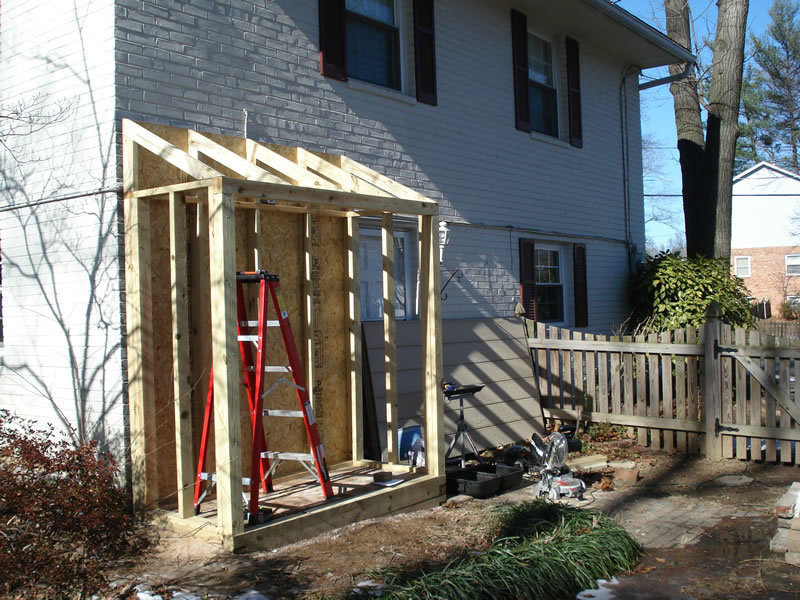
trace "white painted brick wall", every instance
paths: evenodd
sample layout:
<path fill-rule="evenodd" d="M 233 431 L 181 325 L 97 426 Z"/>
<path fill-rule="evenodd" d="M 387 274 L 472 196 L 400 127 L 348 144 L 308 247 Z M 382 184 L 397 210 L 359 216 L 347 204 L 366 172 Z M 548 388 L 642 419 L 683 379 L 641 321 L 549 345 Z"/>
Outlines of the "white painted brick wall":
<path fill-rule="evenodd" d="M 0 191 L 0 233 L 3 267 L 4 344 L 0 369 L 0 406 L 62 428 L 65 420 L 75 427 L 83 420 L 88 426 L 86 437 L 100 439 L 120 456 L 124 451 L 123 435 L 125 418 L 122 372 L 118 194 L 94 192 L 117 187 L 116 144 L 114 138 L 114 5 L 107 0 L 4 0 L 0 8 L 0 81 L 4 81 L 0 105 L 30 104 L 40 93 L 41 111 L 47 114 L 67 106 L 63 116 L 32 135 L 8 139 L 15 158 L 6 150 L 0 157 L 6 180 Z"/>
<path fill-rule="evenodd" d="M 479 0 L 438 0 L 435 4 L 438 96 L 437 108 L 417 103 L 409 96 L 364 90 L 371 87 L 323 78 L 318 71 L 318 20 L 316 0 L 158 0 L 119 0 L 117 11 L 118 110 L 126 117 L 240 135 L 244 129 L 243 108 L 248 112 L 248 137 L 348 155 L 440 201 L 442 217 L 455 221 L 557 233 L 564 242 L 585 241 L 582 237 L 598 235 L 615 240 L 588 243 L 591 327 L 602 331 L 625 315 L 624 287 L 619 285 L 626 271 L 619 85 L 626 64 L 587 43 L 581 45 L 583 125 L 584 149 L 575 149 L 564 143 L 553 143 L 514 130 L 509 11 L 516 3 Z M 466 274 L 443 305 L 444 317 L 501 316 L 511 314 L 518 299 L 516 248 L 509 253 L 507 233 L 472 228 L 468 244 L 480 250 L 479 256 L 455 249 L 447 254 Z M 644 244 L 638 98 L 635 76 L 628 79 L 628 125 L 631 181 L 631 240 L 641 249 Z M 528 21 L 547 31 L 547 9 L 530 12 Z M 563 48 L 563 37 L 573 32 L 550 30 L 557 48 Z M 566 137 L 566 114 L 562 109 L 561 127 Z M 558 71 L 564 77 L 563 55 Z"/>

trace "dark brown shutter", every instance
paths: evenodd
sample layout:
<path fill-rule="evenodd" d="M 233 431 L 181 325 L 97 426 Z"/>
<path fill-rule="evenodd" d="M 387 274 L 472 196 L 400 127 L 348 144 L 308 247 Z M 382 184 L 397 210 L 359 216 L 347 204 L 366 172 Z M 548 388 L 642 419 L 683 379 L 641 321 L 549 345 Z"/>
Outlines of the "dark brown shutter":
<path fill-rule="evenodd" d="M 346 55 L 345 0 L 318 0 L 319 12 L 320 70 L 322 75 L 344 81 L 347 80 Z"/>
<path fill-rule="evenodd" d="M 520 301 L 525 311 L 525 316 L 530 319 L 536 321 L 535 286 L 535 247 L 534 240 L 528 239 L 519 239 L 520 261 Z"/>
<path fill-rule="evenodd" d="M 567 70 L 568 104 L 569 128 L 570 144 L 575 147 L 582 148 L 582 126 L 581 103 L 580 78 L 579 46 L 578 42 L 570 38 L 566 38 L 566 58 Z"/>
<path fill-rule="evenodd" d="M 528 86 L 527 33 L 527 17 L 522 13 L 512 9 L 511 14 L 512 51 L 515 109 L 515 120 L 516 128 L 520 130 L 530 132 L 531 128 Z"/>
<path fill-rule="evenodd" d="M 415 79 L 416 85 L 416 96 L 418 101 L 426 104 L 437 105 L 436 66 L 434 26 L 434 0 L 414 0 L 413 4 L 414 22 Z"/>
<path fill-rule="evenodd" d="M 586 253 L 586 246 L 582 244 L 574 244 L 573 249 L 573 279 L 574 297 L 575 327 L 588 327 L 588 295 L 587 276 Z"/>

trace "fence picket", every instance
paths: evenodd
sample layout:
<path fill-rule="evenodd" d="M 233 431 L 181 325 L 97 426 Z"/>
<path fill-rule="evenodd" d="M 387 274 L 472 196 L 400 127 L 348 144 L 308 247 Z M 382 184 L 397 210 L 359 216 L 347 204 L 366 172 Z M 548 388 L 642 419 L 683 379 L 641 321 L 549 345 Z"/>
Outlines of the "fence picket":
<path fill-rule="evenodd" d="M 735 424 L 747 424 L 747 372 L 743 365 L 735 360 Z M 740 459 L 747 459 L 747 445 L 749 440 L 752 445 L 752 440 L 744 436 L 737 436 L 736 441 L 735 456 Z M 743 328 L 737 328 L 735 331 L 735 342 L 736 346 L 745 346 L 747 342 L 747 331 Z"/>
<path fill-rule="evenodd" d="M 680 420 L 687 419 L 686 402 L 686 357 L 682 356 L 673 356 L 675 379 L 676 403 L 676 418 Z M 687 452 L 687 436 L 686 432 L 677 431 L 676 434 L 677 449 L 682 452 Z M 686 334 L 685 330 L 681 329 L 674 332 L 674 340 L 676 344 L 685 344 Z"/>
<path fill-rule="evenodd" d="M 574 397 L 574 408 L 578 411 L 579 415 L 583 412 L 585 405 L 584 370 L 584 352 L 579 350 L 573 350 L 573 365 L 574 377 L 573 381 Z M 578 341 L 584 339 L 583 333 L 577 331 L 573 333 L 573 339 Z M 580 418 L 578 421 L 580 425 Z"/>
<path fill-rule="evenodd" d="M 591 411 L 597 410 L 597 380 L 596 357 L 595 352 L 588 350 L 585 354 L 585 362 L 586 366 L 585 373 L 585 401 L 584 406 Z M 591 341 L 596 339 L 593 334 L 585 334 L 585 339 Z"/>
<path fill-rule="evenodd" d="M 541 403 L 543 408 L 548 407 L 552 407 L 552 392 L 550 388 L 550 370 L 548 367 L 548 352 L 543 349 L 536 350 L 536 364 L 538 368 L 538 377 Z M 536 337 L 543 340 L 547 338 L 547 331 L 545 323 L 535 323 Z"/>
<path fill-rule="evenodd" d="M 621 407 L 621 363 L 620 365 L 621 355 L 619 352 L 612 352 L 609 357 L 611 397 L 611 412 L 615 414 L 622 414 Z M 619 338 L 613 336 L 609 339 L 612 341 L 619 341 Z"/>
<path fill-rule="evenodd" d="M 728 356 L 721 356 L 720 361 L 721 385 L 720 391 L 722 404 L 720 418 L 725 423 L 733 423 L 733 374 L 732 363 L 734 359 Z M 734 454 L 733 449 L 733 437 L 730 435 L 722 435 L 722 454 L 724 458 L 733 458 Z M 720 332 L 720 345 L 729 347 L 732 343 L 732 331 L 730 325 L 723 323 Z"/>
<path fill-rule="evenodd" d="M 605 413 L 609 412 L 609 394 L 608 380 L 609 376 L 608 369 L 608 354 L 605 352 L 597 352 L 597 359 L 598 386 L 597 399 L 597 406 L 599 411 Z M 595 338 L 599 341 L 607 341 L 607 336 L 599 335 Z"/>
<path fill-rule="evenodd" d="M 674 419 L 673 407 L 672 370 L 672 356 L 664 353 L 661 357 L 661 371 L 660 375 L 662 390 L 662 416 L 667 419 Z M 673 431 L 665 429 L 663 432 L 663 446 L 665 451 L 672 451 L 675 447 Z M 671 343 L 671 335 L 669 331 L 659 333 L 659 342 L 665 344 Z"/>
<path fill-rule="evenodd" d="M 572 354 L 570 350 L 562 350 L 561 355 L 561 408 L 575 408 L 575 402 L 573 390 L 572 365 Z M 560 336 L 562 340 L 570 340 L 572 332 L 567 329 L 560 329 Z"/>
<path fill-rule="evenodd" d="M 641 416 L 647 416 L 647 379 L 645 375 L 646 371 L 646 355 L 642 353 L 636 353 L 636 409 L 635 414 Z M 647 446 L 648 436 L 648 432 L 646 428 L 642 427 L 637 427 L 637 443 L 642 446 Z M 637 343 L 641 343 L 645 342 L 645 336 L 639 334 L 636 338 Z"/>
<path fill-rule="evenodd" d="M 689 420 L 694 421 L 701 421 L 699 396 L 698 369 L 698 358 L 691 356 L 686 359 L 687 365 L 687 409 Z M 688 451 L 693 454 L 699 453 L 700 449 L 699 443 L 700 439 L 699 434 L 690 432 L 687 436 Z M 696 327 L 692 326 L 687 328 L 687 343 L 693 344 L 698 342 L 698 331 Z"/>
<path fill-rule="evenodd" d="M 787 398 L 790 398 L 790 367 L 788 358 L 779 359 L 779 367 L 780 387 L 784 392 Z M 791 441 L 783 440 L 781 444 L 780 453 L 780 461 L 784 463 L 792 463 L 792 446 Z M 792 420 L 787 410 L 780 408 L 780 427 L 788 429 L 792 427 Z"/>
<path fill-rule="evenodd" d="M 623 414 L 634 415 L 634 384 L 633 361 L 633 354 L 629 352 L 623 353 L 624 377 L 624 383 Z M 633 437 L 634 433 L 634 427 L 629 427 L 627 431 L 629 437 Z M 624 336 L 623 340 L 626 342 L 633 342 L 632 336 Z"/>
<path fill-rule="evenodd" d="M 661 417 L 659 408 L 660 400 L 659 367 L 659 356 L 654 352 L 648 355 L 649 370 L 649 412 L 651 417 Z M 661 429 L 650 429 L 650 447 L 657 450 L 662 448 L 661 439 Z M 648 343 L 656 344 L 658 341 L 658 334 L 652 333 L 648 335 Z"/>
<path fill-rule="evenodd" d="M 762 417 L 764 402 L 760 383 L 753 377 L 748 374 L 750 393 L 750 425 L 755 426 L 762 426 L 763 422 L 763 417 Z M 750 438 L 750 454 L 751 460 L 762 460 L 762 438 Z M 757 346 L 761 345 L 761 336 L 759 332 L 755 331 L 751 331 L 749 335 L 749 346 Z"/>
<path fill-rule="evenodd" d="M 549 359 L 550 363 L 550 372 L 551 406 L 554 408 L 563 408 L 563 400 L 562 393 L 563 389 L 562 370 L 560 358 L 560 354 L 558 350 L 551 350 Z M 558 339 L 560 336 L 560 329 L 556 327 L 549 327 L 549 339 Z"/>
<path fill-rule="evenodd" d="M 765 389 L 765 410 L 766 414 L 765 423 L 767 427 L 772 427 L 776 426 L 776 401 Z M 777 457 L 776 452 L 776 443 L 774 439 L 767 439 L 765 443 L 766 447 L 765 460 L 772 462 L 776 461 Z M 765 370 L 770 377 L 774 377 L 775 371 L 775 359 L 766 357 L 764 362 L 765 366 Z M 773 347 L 776 341 L 774 336 L 766 335 L 763 344 Z"/>

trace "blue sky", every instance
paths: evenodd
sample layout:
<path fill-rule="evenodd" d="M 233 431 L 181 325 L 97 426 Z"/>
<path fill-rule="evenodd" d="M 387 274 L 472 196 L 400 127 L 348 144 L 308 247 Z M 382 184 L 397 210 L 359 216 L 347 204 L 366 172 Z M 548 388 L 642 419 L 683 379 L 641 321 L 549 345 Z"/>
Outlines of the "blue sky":
<path fill-rule="evenodd" d="M 672 99 L 667 84 L 653 89 L 643 91 L 641 95 L 642 109 L 642 133 L 655 141 L 654 163 L 661 168 L 651 176 L 645 176 L 645 194 L 668 194 L 679 195 L 681 191 L 680 169 L 678 161 L 677 140 Z M 678 231 L 683 232 L 682 206 L 680 197 L 670 197 L 659 200 L 674 216 L 672 226 L 656 223 L 646 223 L 647 238 L 658 246 L 668 244 Z M 663 0 L 620 0 L 617 4 L 660 30 L 665 31 Z M 707 36 L 713 40 L 716 21 L 716 0 L 689 0 L 697 36 Z M 768 11 L 772 0 L 750 0 L 748 19 L 748 33 L 762 34 L 770 21 Z M 645 71 L 644 76 L 659 77 L 666 75 L 666 69 Z M 646 196 L 646 202 L 652 200 Z"/>

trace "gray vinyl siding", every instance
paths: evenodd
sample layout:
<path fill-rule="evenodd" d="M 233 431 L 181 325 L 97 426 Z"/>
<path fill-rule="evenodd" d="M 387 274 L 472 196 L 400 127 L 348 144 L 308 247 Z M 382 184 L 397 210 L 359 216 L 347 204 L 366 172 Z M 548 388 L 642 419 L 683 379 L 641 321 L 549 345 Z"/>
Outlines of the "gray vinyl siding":
<path fill-rule="evenodd" d="M 33 135 L 7 138 L 11 149 L 2 151 L 3 184 L 0 188 L 0 245 L 2 249 L 4 340 L 0 370 L 0 406 L 64 431 L 67 423 L 77 430 L 85 423 L 84 438 L 95 439 L 119 456 L 124 454 L 125 409 L 123 400 L 120 223 L 114 120 L 113 6 L 107 1 L 43 2 L 36 0 L 4 0 L 0 9 L 0 78 L 3 82 L 3 107 L 35 103 L 38 116 L 59 114 Z"/>

